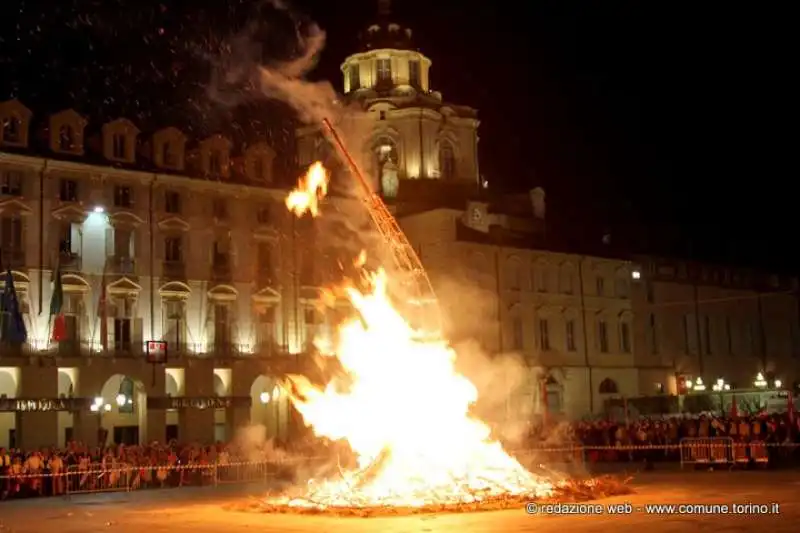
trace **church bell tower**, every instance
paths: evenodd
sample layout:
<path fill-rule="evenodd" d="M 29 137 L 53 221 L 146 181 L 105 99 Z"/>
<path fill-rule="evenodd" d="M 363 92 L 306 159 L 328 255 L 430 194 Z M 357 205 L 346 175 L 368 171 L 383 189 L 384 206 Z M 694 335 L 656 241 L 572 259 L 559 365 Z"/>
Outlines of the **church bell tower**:
<path fill-rule="evenodd" d="M 430 82 L 431 60 L 416 47 L 412 30 L 400 22 L 392 12 L 390 0 L 378 0 L 376 14 L 360 35 L 359 49 L 345 59 L 340 68 L 343 75 L 345 100 L 363 109 L 364 113 L 356 119 L 361 122 L 356 129 L 367 134 L 361 140 L 349 139 L 351 151 L 360 150 L 364 170 L 378 185 L 381 194 L 388 199 L 395 197 L 404 180 L 439 180 L 479 185 L 479 178 L 477 150 L 479 121 L 475 109 L 446 103 L 439 92 L 432 90 Z M 307 128 L 298 132 L 298 146 L 301 163 L 309 163 L 316 158 L 315 147 L 319 148 L 319 142 L 303 138 L 313 133 Z"/>

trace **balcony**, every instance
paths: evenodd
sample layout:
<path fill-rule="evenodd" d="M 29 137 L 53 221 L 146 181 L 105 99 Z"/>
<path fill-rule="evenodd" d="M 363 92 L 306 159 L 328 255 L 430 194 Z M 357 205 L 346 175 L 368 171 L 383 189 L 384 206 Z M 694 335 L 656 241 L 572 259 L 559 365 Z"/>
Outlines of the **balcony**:
<path fill-rule="evenodd" d="M 164 261 L 162 267 L 162 278 L 167 281 L 186 281 L 186 269 L 184 261 Z"/>
<path fill-rule="evenodd" d="M 66 252 L 60 251 L 58 257 L 58 265 L 62 272 L 74 272 L 78 273 L 81 272 L 82 266 L 81 256 L 79 254 L 72 252 Z"/>
<path fill-rule="evenodd" d="M 211 280 L 218 283 L 229 282 L 232 280 L 232 271 L 230 263 L 227 259 L 217 259 L 212 263 L 211 276 Z"/>
<path fill-rule="evenodd" d="M 111 274 L 115 274 L 128 276 L 132 276 L 136 274 L 135 261 L 133 258 L 124 256 L 113 256 L 109 259 L 108 268 L 108 272 Z"/>

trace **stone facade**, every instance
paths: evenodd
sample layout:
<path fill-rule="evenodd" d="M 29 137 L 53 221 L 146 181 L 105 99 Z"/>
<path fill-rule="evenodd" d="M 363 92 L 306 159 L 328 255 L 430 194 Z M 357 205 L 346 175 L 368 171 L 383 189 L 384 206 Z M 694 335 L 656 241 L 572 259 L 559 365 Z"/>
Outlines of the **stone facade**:
<path fill-rule="evenodd" d="M 107 429 L 153 440 L 165 440 L 167 433 L 185 440 L 213 441 L 255 418 L 260 421 L 278 416 L 271 404 L 275 378 L 294 368 L 323 324 L 316 307 L 319 266 L 315 261 L 313 225 L 290 215 L 283 205 L 285 191 L 274 188 L 271 167 L 275 152 L 267 145 L 251 145 L 234 157 L 230 141 L 218 135 L 202 141 L 190 150 L 182 133 L 173 127 L 158 131 L 150 139 L 138 139 L 139 130 L 125 118 L 101 126 L 96 149 L 88 150 L 84 132 L 88 121 L 70 109 L 45 120 L 46 146 L 29 147 L 32 115 L 19 101 L 0 103 L 0 248 L 3 268 L 11 271 L 29 336 L 25 346 L 3 345 L 0 355 L 0 393 L 8 398 L 102 397 L 112 410 L 99 413 L 0 412 L 0 446 L 15 444 L 27 447 L 63 443 L 68 434 L 94 443 L 99 418 Z M 253 406 L 205 410 L 185 408 L 180 412 L 146 408 L 146 398 L 170 396 L 212 396 L 251 397 Z M 55 270 L 61 271 L 68 340 L 52 343 L 49 311 Z M 147 341 L 167 341 L 168 363 L 154 366 L 145 361 Z M 136 403 L 133 414 L 118 409 L 114 401 L 124 388 Z M 283 399 L 283 423 L 268 423 L 285 437 L 289 414 Z M 107 301 L 104 311 L 99 301 L 104 293 Z"/>

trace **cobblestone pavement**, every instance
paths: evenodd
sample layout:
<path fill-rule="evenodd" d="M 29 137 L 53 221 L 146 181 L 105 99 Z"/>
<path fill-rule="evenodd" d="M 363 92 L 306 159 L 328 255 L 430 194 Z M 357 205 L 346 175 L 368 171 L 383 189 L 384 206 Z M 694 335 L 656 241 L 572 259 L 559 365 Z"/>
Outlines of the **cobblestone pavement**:
<path fill-rule="evenodd" d="M 637 494 L 595 502 L 601 504 L 632 503 L 633 513 L 610 515 L 528 515 L 524 509 L 485 513 L 361 519 L 257 514 L 224 510 L 223 505 L 262 492 L 258 487 L 179 489 L 122 494 L 91 495 L 0 503 L 0 533 L 88 533 L 103 532 L 126 533 L 307 533 L 315 532 L 338 533 L 498 533 L 511 532 L 562 533 L 566 530 L 583 533 L 604 532 L 611 528 L 621 531 L 632 531 L 636 528 L 647 527 L 647 533 L 684 533 L 689 527 L 694 531 L 736 532 L 768 530 L 772 533 L 796 533 L 800 510 L 796 495 L 800 489 L 800 474 L 793 472 L 660 472 L 640 475 L 632 482 Z M 637 508 L 646 504 L 760 504 L 779 504 L 778 514 L 695 514 L 689 515 L 649 514 Z"/>

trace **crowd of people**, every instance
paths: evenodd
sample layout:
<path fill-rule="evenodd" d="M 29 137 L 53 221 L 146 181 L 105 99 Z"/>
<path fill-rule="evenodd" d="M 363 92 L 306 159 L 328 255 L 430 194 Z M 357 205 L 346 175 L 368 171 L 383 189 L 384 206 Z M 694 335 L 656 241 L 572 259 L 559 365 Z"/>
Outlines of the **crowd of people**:
<path fill-rule="evenodd" d="M 121 445 L 90 447 L 74 441 L 64 448 L 26 452 L 19 450 L 0 448 L 0 498 L 4 499 L 107 490 L 173 487 L 210 484 L 228 481 L 244 481 L 241 469 L 281 461 L 281 457 L 310 457 L 324 455 L 325 443 L 304 440 L 277 448 L 270 442 L 238 442 L 206 446 L 180 445 L 175 442 L 139 446 Z M 734 416 L 708 415 L 647 417 L 624 421 L 602 420 L 542 425 L 532 432 L 528 441 L 529 447 L 546 449 L 578 447 L 585 461 L 667 461 L 680 459 L 679 443 L 686 438 L 728 437 L 737 443 L 763 443 L 783 446 L 769 448 L 784 458 L 800 450 L 800 418 L 785 414 Z"/>
<path fill-rule="evenodd" d="M 206 446 L 180 445 L 174 441 L 165 444 L 154 443 L 142 446 L 114 445 L 103 447 L 90 447 L 78 442 L 72 442 L 62 449 L 48 449 L 26 452 L 22 450 L 0 448 L 0 498 L 4 499 L 48 495 L 64 495 L 71 492 L 113 490 L 122 487 L 132 489 L 213 484 L 217 479 L 239 474 L 232 469 L 256 463 L 267 455 L 265 450 L 256 445 L 244 447 L 236 443 Z"/>

